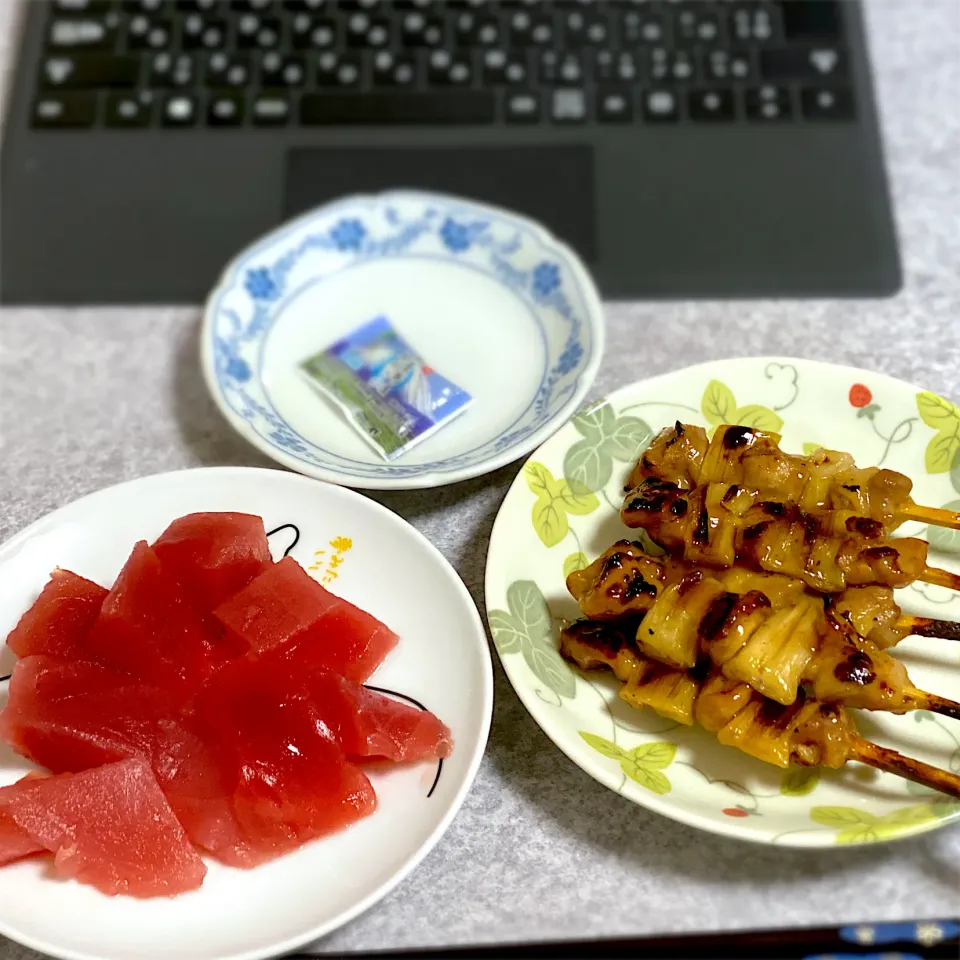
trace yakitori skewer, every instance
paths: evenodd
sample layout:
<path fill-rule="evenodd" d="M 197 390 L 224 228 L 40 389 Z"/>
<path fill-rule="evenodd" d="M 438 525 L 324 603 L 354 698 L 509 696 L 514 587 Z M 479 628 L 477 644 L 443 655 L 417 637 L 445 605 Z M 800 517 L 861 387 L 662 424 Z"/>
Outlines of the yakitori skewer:
<path fill-rule="evenodd" d="M 648 476 L 627 494 L 620 515 L 626 526 L 645 529 L 655 543 L 689 561 L 726 568 L 737 563 L 797 578 L 820 592 L 839 592 L 850 586 L 878 584 L 899 589 L 918 580 L 960 589 L 960 576 L 927 564 L 928 543 L 918 538 L 889 538 L 882 535 L 883 527 L 879 521 L 850 515 L 838 531 L 838 511 L 815 508 L 805 510 L 788 500 L 739 483 L 715 482 L 687 490 L 672 482 Z"/>
<path fill-rule="evenodd" d="M 661 431 L 639 459 L 628 480 L 626 490 L 632 489 L 648 478 L 667 480 L 687 490 L 710 483 L 740 484 L 767 493 L 775 492 L 804 510 L 829 509 L 882 522 L 886 535 L 908 520 L 960 529 L 960 513 L 919 505 L 911 499 L 912 481 L 898 472 L 882 468 L 857 468 L 850 454 L 821 449 L 808 456 L 790 455 L 779 449 L 780 435 L 740 426 L 721 425 L 710 440 L 704 428 L 678 423 Z"/>
<path fill-rule="evenodd" d="M 598 598 L 614 601 L 632 591 L 619 616 L 632 616 L 634 643 L 640 652 L 672 667 L 690 669 L 706 656 L 727 678 L 748 684 L 759 693 L 787 706 L 795 702 L 805 684 L 820 701 L 893 712 L 926 709 L 960 718 L 960 704 L 928 694 L 912 685 L 903 664 L 872 642 L 859 636 L 845 619 L 832 617 L 820 599 L 806 591 L 774 593 L 774 601 L 758 588 L 736 593 L 706 571 L 697 569 L 671 576 L 670 563 L 645 556 L 627 541 L 610 550 L 585 570 L 574 572 L 567 579 L 568 588 L 587 616 L 607 616 L 612 607 Z"/>
<path fill-rule="evenodd" d="M 838 768 L 853 760 L 896 774 L 960 799 L 960 777 L 861 738 L 843 706 L 805 697 L 787 707 L 764 698 L 750 688 L 700 664 L 695 670 L 672 669 L 637 653 L 630 631 L 620 624 L 579 621 L 566 628 L 561 635 L 561 653 L 583 670 L 610 668 L 623 684 L 620 697 L 635 707 L 650 707 L 661 715 L 688 725 L 696 723 L 716 734 L 720 743 L 736 748 L 760 760 L 785 768 L 792 764 Z"/>

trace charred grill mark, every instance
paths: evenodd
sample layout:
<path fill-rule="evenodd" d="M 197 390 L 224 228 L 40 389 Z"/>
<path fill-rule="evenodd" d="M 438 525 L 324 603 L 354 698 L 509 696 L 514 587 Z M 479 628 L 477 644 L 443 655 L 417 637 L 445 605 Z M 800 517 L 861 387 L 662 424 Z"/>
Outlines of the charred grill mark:
<path fill-rule="evenodd" d="M 624 587 L 623 583 L 618 582 L 609 586 L 606 591 L 606 596 L 614 600 L 620 601 L 623 597 Z"/>
<path fill-rule="evenodd" d="M 658 592 L 656 586 L 647 582 L 639 571 L 634 571 L 626 586 L 623 596 L 626 601 L 633 600 L 640 596 L 644 595 L 656 597 Z"/>
<path fill-rule="evenodd" d="M 680 437 L 685 436 L 685 427 L 679 420 L 675 422 L 675 426 L 676 434 Z"/>
<path fill-rule="evenodd" d="M 821 526 L 818 518 L 812 515 L 804 514 L 801 520 L 804 530 L 804 541 L 807 545 L 813 543 L 820 534 L 821 530 Z"/>
<path fill-rule="evenodd" d="M 707 679 L 711 672 L 712 668 L 712 662 L 709 656 L 701 656 L 690 671 L 690 675 L 698 684 L 702 684 Z"/>
<path fill-rule="evenodd" d="M 585 620 L 575 622 L 562 631 L 563 636 L 573 640 L 581 642 L 609 657 L 615 657 L 618 652 L 632 643 L 632 635 L 626 625 L 603 624 Z"/>
<path fill-rule="evenodd" d="M 765 501 L 757 504 L 757 506 L 770 516 L 781 517 L 785 515 L 785 506 L 783 503 L 776 501 Z"/>
<path fill-rule="evenodd" d="M 850 492 L 859 493 L 861 488 L 859 484 L 849 484 L 851 485 L 843 484 L 842 488 Z"/>
<path fill-rule="evenodd" d="M 898 552 L 893 546 L 885 545 L 887 546 L 873 547 L 863 550 L 861 556 L 869 560 L 876 559 L 883 559 L 898 556 Z"/>
<path fill-rule="evenodd" d="M 715 599 L 708 608 L 700 623 L 700 633 L 707 640 L 714 638 L 719 632 L 729 617 L 739 598 L 737 594 L 730 592 L 725 592 Z"/>
<path fill-rule="evenodd" d="M 693 532 L 692 538 L 695 543 L 704 544 L 708 543 L 709 533 L 709 514 L 705 507 L 700 510 L 696 526 Z"/>
<path fill-rule="evenodd" d="M 757 713 L 757 720 L 763 725 L 782 729 L 788 725 L 793 716 L 794 706 L 787 706 L 765 697 Z"/>
<path fill-rule="evenodd" d="M 751 590 L 739 597 L 738 614 L 746 615 L 754 612 L 760 609 L 772 607 L 771 601 L 765 594 L 758 590 Z"/>
<path fill-rule="evenodd" d="M 838 681 L 862 686 L 870 685 L 876 678 L 876 674 L 873 669 L 873 661 L 866 653 L 860 650 L 856 650 L 834 668 L 834 676 Z"/>
<path fill-rule="evenodd" d="M 623 554 L 618 551 L 607 556 L 602 564 L 600 577 L 602 581 L 615 571 L 621 569 L 623 564 Z"/>
<path fill-rule="evenodd" d="M 739 494 L 741 487 L 736 484 L 732 484 L 724 494 L 722 498 L 722 503 L 728 503 L 734 499 Z"/>
<path fill-rule="evenodd" d="M 703 574 L 699 569 L 683 576 L 677 585 L 677 594 L 678 598 L 682 598 L 703 580 Z"/>
<path fill-rule="evenodd" d="M 884 528 L 882 522 L 864 517 L 849 517 L 845 523 L 845 527 L 848 532 L 859 534 L 868 539 L 875 539 L 882 536 Z"/>
<path fill-rule="evenodd" d="M 744 529 L 743 534 L 744 541 L 751 541 L 759 538 L 770 525 L 773 521 L 762 521 Z"/>
<path fill-rule="evenodd" d="M 731 426 L 725 431 L 723 441 L 724 447 L 729 450 L 739 449 L 748 446 L 755 438 L 755 433 L 751 428 L 740 426 Z"/>
<path fill-rule="evenodd" d="M 670 512 L 673 516 L 680 517 L 686 515 L 688 508 L 688 503 L 685 499 L 681 498 L 673 502 L 670 507 Z"/>

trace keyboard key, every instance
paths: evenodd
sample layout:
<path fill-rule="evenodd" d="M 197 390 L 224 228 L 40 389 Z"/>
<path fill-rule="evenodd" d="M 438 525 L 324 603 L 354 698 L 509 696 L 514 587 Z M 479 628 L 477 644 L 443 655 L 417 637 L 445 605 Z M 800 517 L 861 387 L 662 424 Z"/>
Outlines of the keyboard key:
<path fill-rule="evenodd" d="M 494 49 L 483 52 L 482 61 L 483 80 L 486 85 L 497 85 L 504 84 L 515 85 L 524 84 L 528 78 L 528 70 L 524 56 L 515 53 L 508 55 L 504 50 Z"/>
<path fill-rule="evenodd" d="M 501 42 L 501 30 L 499 21 L 493 17 L 477 15 L 471 12 L 464 12 L 457 15 L 454 20 L 454 35 L 457 45 L 461 47 L 470 47 L 474 46 L 487 47 L 498 46 Z"/>
<path fill-rule="evenodd" d="M 643 92 L 643 110 L 646 120 L 651 123 L 668 122 L 676 122 L 679 118 L 679 105 L 676 93 L 672 90 L 656 89 Z"/>
<path fill-rule="evenodd" d="M 109 27 L 104 19 L 88 18 L 61 18 L 52 20 L 48 34 L 48 45 L 53 48 L 64 49 L 97 49 L 108 50 L 114 47 L 117 39 L 116 28 Z"/>
<path fill-rule="evenodd" d="M 495 97 L 491 91 L 437 91 L 432 93 L 378 92 L 361 94 L 312 94 L 303 96 L 301 103 L 301 121 L 307 125 L 395 124 L 406 123 L 433 124 L 491 124 L 495 118 Z"/>
<path fill-rule="evenodd" d="M 839 3 L 835 0 L 792 0 L 782 5 L 784 35 L 790 40 L 801 39 L 830 40 L 839 38 L 842 31 L 842 18 Z"/>
<path fill-rule="evenodd" d="M 588 9 L 571 11 L 565 14 L 562 19 L 562 33 L 563 41 L 570 49 L 576 49 L 591 46 L 601 47 L 609 41 L 609 26 L 605 18 L 591 13 Z"/>
<path fill-rule="evenodd" d="M 848 88 L 836 87 L 805 87 L 801 92 L 801 103 L 803 114 L 808 120 L 849 120 L 855 117 L 855 108 L 852 91 Z"/>
<path fill-rule="evenodd" d="M 704 58 L 704 72 L 707 79 L 720 81 L 731 80 L 750 80 L 754 74 L 753 59 L 751 53 L 747 51 L 731 53 L 725 50 L 711 50 Z"/>
<path fill-rule="evenodd" d="M 541 108 L 539 94 L 528 92 L 524 93 L 511 93 L 506 96 L 506 118 L 508 122 L 517 123 L 535 123 L 540 120 Z"/>
<path fill-rule="evenodd" d="M 237 43 L 239 47 L 249 49 L 255 48 L 268 49 L 274 48 L 279 44 L 281 36 L 281 23 L 278 19 L 264 18 L 252 13 L 243 14 L 237 21 L 236 28 Z"/>
<path fill-rule="evenodd" d="M 551 97 L 551 119 L 556 123 L 577 123 L 585 121 L 587 116 L 587 99 L 584 90 L 575 88 L 558 88 L 553 90 Z"/>
<path fill-rule="evenodd" d="M 688 95 L 688 114 L 691 120 L 706 122 L 729 122 L 735 118 L 735 102 L 732 90 L 715 90 L 690 91 Z"/>
<path fill-rule="evenodd" d="M 626 83 L 632 83 L 640 77 L 640 55 L 632 52 L 621 52 L 615 54 L 608 50 L 601 50 L 596 53 L 594 61 L 594 76 L 601 81 L 620 81 Z"/>
<path fill-rule="evenodd" d="M 711 45 L 721 43 L 725 37 L 719 13 L 700 5 L 686 7 L 680 10 L 676 17 L 674 34 L 677 42 L 684 45 Z"/>
<path fill-rule="evenodd" d="M 767 43 L 780 41 L 781 31 L 779 8 L 769 2 L 730 3 L 729 10 L 729 31 L 733 40 L 740 43 L 755 42 Z M 789 6 L 793 0 L 784 5 Z"/>
<path fill-rule="evenodd" d="M 549 50 L 542 53 L 539 59 L 539 79 L 546 84 L 562 83 L 567 84 L 574 84 L 582 82 L 587 75 L 586 60 L 583 54 L 573 53 L 559 54 L 555 51 Z"/>
<path fill-rule="evenodd" d="M 45 61 L 42 70 L 43 86 L 49 89 L 66 88 L 133 87 L 137 85 L 140 75 L 140 59 L 134 56 L 118 56 L 102 53 L 86 53 L 52 58 Z"/>
<path fill-rule="evenodd" d="M 472 79 L 472 69 L 470 59 L 463 56 L 452 57 L 445 49 L 431 51 L 428 58 L 428 82 L 433 85 L 442 86 L 461 86 L 468 85 Z"/>
<path fill-rule="evenodd" d="M 752 121 L 765 122 L 777 122 L 791 119 L 793 112 L 791 98 L 789 89 L 770 85 L 765 85 L 761 87 L 746 90 L 744 94 L 745 115 Z"/>
<path fill-rule="evenodd" d="M 228 25 L 226 21 L 217 18 L 205 17 L 199 14 L 191 14 L 184 19 L 182 28 L 183 46 L 188 49 L 204 49 L 213 50 L 223 48 L 226 44 L 228 36 Z"/>
<path fill-rule="evenodd" d="M 352 13 L 346 24 L 346 31 L 347 43 L 352 47 L 363 49 L 371 47 L 379 48 L 389 44 L 391 37 L 391 27 L 389 21 L 381 18 L 373 18 L 362 12 Z"/>
<path fill-rule="evenodd" d="M 407 47 L 438 47 L 444 44 L 445 37 L 444 20 L 435 17 L 429 18 L 418 12 L 411 12 L 404 17 L 402 23 L 402 44 Z"/>
<path fill-rule="evenodd" d="M 149 83 L 150 87 L 169 88 L 185 88 L 194 86 L 197 76 L 197 72 L 194 57 L 188 54 L 173 55 L 165 52 L 154 56 L 150 66 Z"/>
<path fill-rule="evenodd" d="M 846 76 L 847 72 L 846 58 L 841 50 L 833 46 L 823 46 L 810 48 L 794 47 L 761 50 L 760 55 L 760 67 L 762 78 L 772 80 L 804 80 L 820 78 L 827 79 Z"/>
<path fill-rule="evenodd" d="M 178 9 L 189 13 L 191 12 L 212 13 L 218 11 L 222 4 L 222 0 L 177 0 L 177 5 Z"/>
<path fill-rule="evenodd" d="M 150 93 L 146 92 L 139 95 L 124 93 L 117 93 L 111 94 L 107 101 L 105 122 L 108 127 L 127 128 L 144 128 L 150 125 L 153 113 L 153 98 Z"/>
<path fill-rule="evenodd" d="M 316 62 L 316 83 L 321 86 L 331 86 L 354 87 L 359 85 L 362 77 L 362 61 L 359 53 L 339 54 L 332 52 L 328 52 L 318 55 Z"/>
<path fill-rule="evenodd" d="M 696 61 L 692 52 L 684 50 L 669 51 L 661 46 L 650 51 L 650 76 L 655 82 L 664 83 L 675 81 L 686 83 L 692 83 L 698 81 Z"/>
<path fill-rule="evenodd" d="M 243 124 L 245 109 L 245 98 L 242 93 L 234 92 L 218 92 L 211 97 L 208 104 L 207 117 L 207 123 L 214 127 L 237 126 Z"/>
<path fill-rule="evenodd" d="M 268 91 L 260 93 L 252 104 L 251 112 L 253 123 L 259 126 L 278 126 L 287 124 L 292 114 L 291 102 L 288 94 Z"/>
<path fill-rule="evenodd" d="M 378 51 L 372 54 L 372 63 L 371 76 L 372 82 L 375 86 L 404 87 L 412 85 L 417 77 L 417 67 L 415 58 L 411 54 L 396 55 L 388 51 Z"/>
<path fill-rule="evenodd" d="M 161 50 L 170 47 L 173 39 L 173 25 L 169 20 L 154 18 L 144 15 L 137 15 L 130 20 L 127 31 L 127 45 L 130 50 L 147 49 Z"/>
<path fill-rule="evenodd" d="M 261 85 L 267 87 L 302 87 L 306 81 L 306 62 L 304 57 L 300 56 L 285 57 L 277 51 L 269 51 L 262 56 L 260 80 Z"/>
<path fill-rule="evenodd" d="M 630 47 L 641 45 L 658 44 L 665 42 L 667 34 L 665 19 L 659 14 L 633 10 L 624 12 L 621 19 L 621 33 L 624 45 Z"/>
<path fill-rule="evenodd" d="M 210 55 L 207 65 L 206 78 L 206 84 L 211 87 L 220 87 L 243 88 L 249 84 L 252 74 L 252 62 L 249 54 L 228 54 L 222 50 Z"/>
<path fill-rule="evenodd" d="M 298 49 L 331 49 L 337 44 L 339 35 L 337 22 L 330 18 L 322 18 L 310 17 L 304 13 L 293 18 L 291 29 L 293 40 L 293 46 Z"/>
<path fill-rule="evenodd" d="M 164 102 L 162 110 L 162 122 L 165 127 L 190 127 L 196 124 L 198 117 L 198 106 L 196 97 L 188 94 L 176 93 L 167 96 Z"/>
<path fill-rule="evenodd" d="M 510 14 L 507 31 L 509 46 L 522 48 L 530 46 L 547 47 L 553 45 L 554 35 L 553 22 L 551 18 L 534 12 L 535 7 L 530 10 L 519 10 Z"/>
<path fill-rule="evenodd" d="M 92 92 L 69 92 L 71 93 L 45 94 L 36 101 L 33 112 L 33 126 L 43 128 L 80 128 L 92 126 L 96 118 L 97 108 L 97 94 Z"/>
<path fill-rule="evenodd" d="M 619 88 L 606 87 L 599 90 L 597 94 L 596 107 L 596 113 L 599 120 L 605 122 L 630 122 L 633 117 L 633 109 L 631 93 L 629 87 Z"/>

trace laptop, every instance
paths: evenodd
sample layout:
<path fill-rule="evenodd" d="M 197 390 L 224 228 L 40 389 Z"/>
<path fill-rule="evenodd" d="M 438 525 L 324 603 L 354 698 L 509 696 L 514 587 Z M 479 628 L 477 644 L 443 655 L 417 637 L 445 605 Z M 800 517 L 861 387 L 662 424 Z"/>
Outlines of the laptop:
<path fill-rule="evenodd" d="M 342 195 L 396 188 L 426 189 L 481 200 L 532 216 L 577 249 L 591 268 L 606 299 L 884 296 L 899 289 L 901 274 L 861 9 L 853 0 L 702 0 L 696 3 L 640 0 L 51 0 L 28 3 L 0 160 L 0 302 L 8 304 L 199 304 L 235 252 L 288 218 Z"/>

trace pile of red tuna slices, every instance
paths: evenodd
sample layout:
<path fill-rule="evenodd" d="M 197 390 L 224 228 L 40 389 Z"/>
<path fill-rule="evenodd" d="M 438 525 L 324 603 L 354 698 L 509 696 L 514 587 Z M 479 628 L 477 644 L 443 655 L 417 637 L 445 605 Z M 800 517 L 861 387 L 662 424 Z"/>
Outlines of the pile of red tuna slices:
<path fill-rule="evenodd" d="M 168 896 L 199 887 L 207 870 L 200 852 L 234 867 L 254 867 L 370 815 L 376 807 L 375 791 L 360 765 L 369 760 L 409 762 L 447 757 L 452 747 L 450 732 L 436 716 L 362 686 L 397 643 L 398 636 L 371 615 L 324 589 L 293 558 L 272 561 L 262 519 L 242 513 L 199 513 L 177 518 L 153 544 L 138 541 L 111 590 L 59 568 L 6 640 L 18 658 L 0 721 L 0 737 L 19 754 L 47 770 L 0 789 L 0 864 L 52 853 L 55 870 L 111 895 Z"/>

